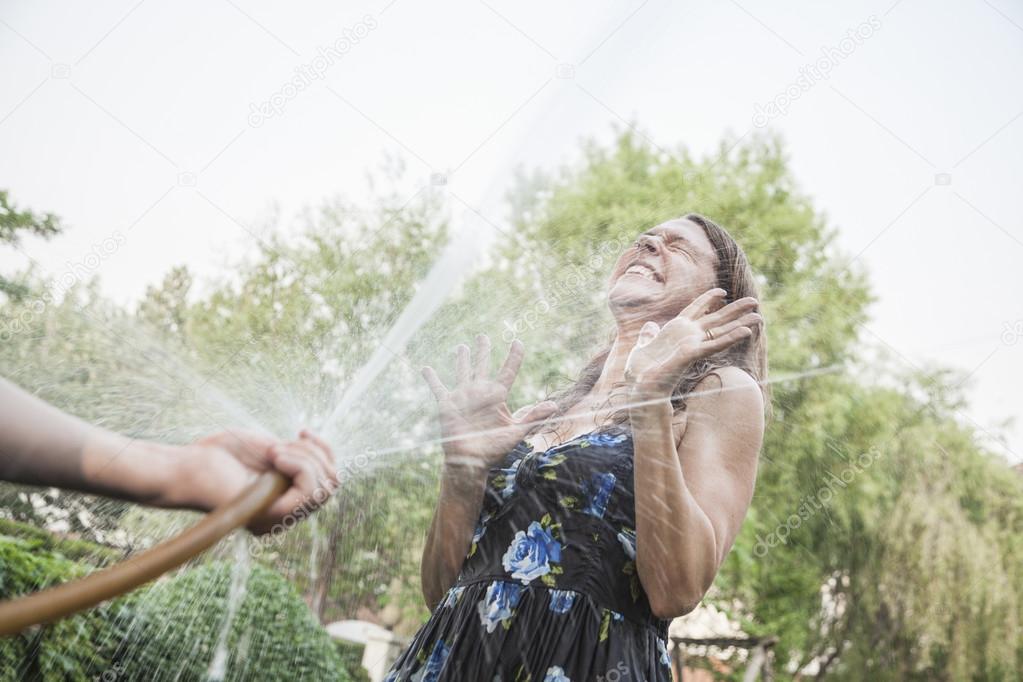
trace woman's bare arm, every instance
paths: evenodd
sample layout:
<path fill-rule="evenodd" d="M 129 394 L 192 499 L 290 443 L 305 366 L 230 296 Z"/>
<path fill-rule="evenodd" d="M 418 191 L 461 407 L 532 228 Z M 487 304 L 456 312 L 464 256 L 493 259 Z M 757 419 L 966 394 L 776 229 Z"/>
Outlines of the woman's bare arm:
<path fill-rule="evenodd" d="M 0 380 L 0 479 L 24 484 L 52 486 L 111 496 L 149 504 L 161 504 L 174 470 L 172 448 L 142 441 L 136 441 L 90 425 L 53 407 L 4 380 Z"/>
<path fill-rule="evenodd" d="M 49 486 L 108 496 L 160 507 L 210 510 L 237 494 L 261 471 L 275 469 L 292 479 L 292 486 L 273 506 L 249 525 L 254 532 L 264 532 L 296 510 L 312 511 L 326 500 L 339 483 L 332 453 L 326 443 L 305 431 L 295 441 L 281 441 L 265 435 L 236 430 L 213 435 L 187 446 L 175 446 L 130 438 L 87 423 L 56 408 L 0 378 L 0 479 L 28 485 Z"/>
<path fill-rule="evenodd" d="M 445 465 L 442 471 L 439 498 L 429 532 L 421 563 L 422 591 L 428 607 L 432 610 L 455 581 L 470 547 L 482 505 L 486 482 L 486 472 L 480 473 L 478 469 L 461 468 Z"/>
<path fill-rule="evenodd" d="M 654 394 L 634 393 L 630 413 L 635 445 L 636 539 L 638 573 L 655 615 L 666 618 L 682 615 L 695 608 L 711 585 L 740 528 L 752 498 L 764 425 L 762 395 L 755 381 L 740 369 L 727 367 L 701 381 L 687 401 L 687 430 L 677 447 L 672 428 L 672 408 L 669 401 Z"/>

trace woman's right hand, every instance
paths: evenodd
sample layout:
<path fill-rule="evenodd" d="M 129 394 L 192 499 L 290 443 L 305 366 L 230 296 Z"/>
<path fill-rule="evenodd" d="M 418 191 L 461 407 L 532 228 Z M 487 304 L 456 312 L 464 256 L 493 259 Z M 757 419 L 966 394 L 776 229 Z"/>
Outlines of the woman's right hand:
<path fill-rule="evenodd" d="M 522 409 L 512 414 L 507 405 L 507 397 L 520 368 L 525 349 L 519 340 L 513 341 L 504 365 L 495 377 L 490 378 L 490 339 L 481 333 L 476 338 L 475 357 L 470 357 L 469 347 L 460 343 L 456 348 L 456 386 L 450 391 L 441 381 L 432 367 L 424 367 L 423 374 L 438 402 L 440 420 L 446 464 L 467 467 L 484 474 L 497 463 L 536 426 L 557 410 L 557 405 L 551 401 L 544 401 Z"/>

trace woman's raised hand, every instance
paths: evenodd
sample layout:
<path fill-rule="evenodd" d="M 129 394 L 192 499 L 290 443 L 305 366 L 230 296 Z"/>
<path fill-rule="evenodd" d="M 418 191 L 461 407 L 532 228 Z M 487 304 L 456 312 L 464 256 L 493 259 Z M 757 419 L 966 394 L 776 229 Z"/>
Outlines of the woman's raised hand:
<path fill-rule="evenodd" d="M 514 340 L 503 366 L 495 377 L 490 376 L 491 348 L 490 339 L 481 333 L 476 337 L 474 357 L 470 356 L 470 349 L 463 343 L 456 347 L 456 383 L 453 390 L 449 390 L 441 381 L 432 367 L 424 367 L 423 374 L 438 402 L 444 452 L 447 463 L 475 468 L 485 473 L 526 436 L 530 430 L 557 410 L 557 405 L 551 401 L 544 401 L 522 409 L 512 414 L 507 405 L 507 396 L 517 376 L 524 354 L 524 347 L 520 341 Z"/>
<path fill-rule="evenodd" d="M 718 306 L 726 292 L 718 287 L 699 295 L 677 316 L 661 327 L 654 322 L 647 322 L 641 329 L 637 341 L 626 362 L 625 375 L 631 389 L 650 396 L 669 397 L 686 370 L 693 362 L 724 350 L 750 336 L 754 327 L 762 323 L 763 319 L 756 311 L 758 300 L 751 297 L 742 298 L 724 306 Z"/>

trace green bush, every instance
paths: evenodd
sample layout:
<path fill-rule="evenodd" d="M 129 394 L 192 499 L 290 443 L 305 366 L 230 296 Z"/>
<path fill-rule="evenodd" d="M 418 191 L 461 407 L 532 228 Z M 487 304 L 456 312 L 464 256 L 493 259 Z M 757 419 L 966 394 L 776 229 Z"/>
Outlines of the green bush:
<path fill-rule="evenodd" d="M 87 681 L 101 675 L 108 666 L 116 633 L 110 626 L 121 605 L 115 602 L 18 637 L 0 639 L 0 681 L 5 682 L 19 680 L 56 680 Z M 0 599 L 37 590 L 43 587 L 78 577 L 87 572 L 86 568 L 45 547 L 45 543 L 38 539 L 26 540 L 0 534 Z"/>
<path fill-rule="evenodd" d="M 98 563 L 108 564 L 123 558 L 124 553 L 110 547 L 83 540 L 61 538 L 49 532 L 29 524 L 8 519 L 0 518 L 0 536 L 4 535 L 32 542 L 34 548 L 46 550 L 71 560 L 83 562 L 92 565 L 102 560 Z"/>
<path fill-rule="evenodd" d="M 334 643 L 345 668 L 354 682 L 370 682 L 369 673 L 363 668 L 361 663 L 365 646 L 341 640 L 335 640 Z"/>
<path fill-rule="evenodd" d="M 115 663 L 123 679 L 168 680 L 204 680 L 212 676 L 218 645 L 224 637 L 224 680 L 326 680 L 346 682 L 350 679 L 330 637 L 315 619 L 291 584 L 269 569 L 256 565 L 250 568 L 216 561 L 157 584 L 132 602 L 130 607 L 131 633 Z M 222 632 L 231 610 L 231 592 L 243 586 L 227 633 Z"/>
<path fill-rule="evenodd" d="M 36 631 L 0 640 L 0 682 L 27 680 L 182 680 L 207 680 L 219 643 L 224 637 L 223 680 L 299 680 L 348 682 L 352 680 L 338 651 L 290 583 L 268 568 L 216 562 L 186 571 L 123 598 Z M 40 539 L 28 540 L 0 535 L 0 598 L 7 598 L 85 574 L 90 567 L 70 561 L 60 552 L 60 541 L 51 539 L 47 549 Z M 224 633 L 232 590 L 237 597 L 229 629 Z"/>

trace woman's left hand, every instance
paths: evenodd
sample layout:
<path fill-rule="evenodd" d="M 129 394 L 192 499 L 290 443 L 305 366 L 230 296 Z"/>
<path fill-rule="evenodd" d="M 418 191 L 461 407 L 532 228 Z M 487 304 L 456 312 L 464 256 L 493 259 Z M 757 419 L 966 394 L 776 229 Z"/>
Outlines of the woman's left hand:
<path fill-rule="evenodd" d="M 686 370 L 693 362 L 721 351 L 750 336 L 753 327 L 762 323 L 762 318 L 755 310 L 759 302 L 750 296 L 717 308 L 726 293 L 723 289 L 716 288 L 707 291 L 696 298 L 676 317 L 661 327 L 654 322 L 647 322 L 641 329 L 639 337 L 626 362 L 625 375 L 631 391 L 649 397 L 668 398 Z"/>
<path fill-rule="evenodd" d="M 249 530 L 257 534 L 268 533 L 278 526 L 290 528 L 293 524 L 285 523 L 290 517 L 296 524 L 328 500 L 340 483 L 332 450 L 324 441 L 308 431 L 301 431 L 297 440 L 285 441 L 246 431 L 227 431 L 206 437 L 185 448 L 183 484 L 187 487 L 184 497 L 186 506 L 208 511 L 235 497 L 259 474 L 271 470 L 279 471 L 292 481 L 288 490 L 268 509 L 249 523 Z"/>

